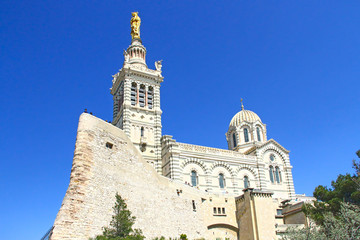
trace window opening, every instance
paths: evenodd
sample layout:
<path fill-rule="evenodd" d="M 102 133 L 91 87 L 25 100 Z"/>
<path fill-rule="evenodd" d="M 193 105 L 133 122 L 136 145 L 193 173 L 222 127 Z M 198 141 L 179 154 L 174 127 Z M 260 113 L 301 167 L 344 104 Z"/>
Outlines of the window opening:
<path fill-rule="evenodd" d="M 141 137 L 144 137 L 144 127 L 141 127 Z"/>
<path fill-rule="evenodd" d="M 270 179 L 273 184 L 274 182 L 273 170 L 273 166 L 270 166 L 269 171 Z"/>
<path fill-rule="evenodd" d="M 244 128 L 244 136 L 245 142 L 249 142 L 248 129 L 246 128 Z"/>
<path fill-rule="evenodd" d="M 148 108 L 151 109 L 153 108 L 153 87 L 149 87 L 148 94 L 147 93 Z"/>
<path fill-rule="evenodd" d="M 260 133 L 260 129 L 261 128 L 257 127 L 257 140 L 260 141 L 261 141 Z"/>
<path fill-rule="evenodd" d="M 196 205 L 194 200 L 192 200 L 193 211 L 196 212 Z"/>
<path fill-rule="evenodd" d="M 279 169 L 277 166 L 275 169 L 275 174 L 276 182 L 279 183 L 280 183 Z"/>
<path fill-rule="evenodd" d="M 233 133 L 233 146 L 236 147 L 237 146 L 236 139 L 236 135 L 237 134 Z"/>
<path fill-rule="evenodd" d="M 108 142 L 107 141 L 106 146 L 107 148 L 112 149 L 113 145 L 114 144 L 112 144 Z"/>
<path fill-rule="evenodd" d="M 145 105 L 145 86 L 143 85 L 141 85 L 139 91 L 139 103 L 140 107 L 144 107 Z"/>
<path fill-rule="evenodd" d="M 135 106 L 137 101 L 137 87 L 136 83 L 132 83 L 131 90 L 131 105 Z"/>
<path fill-rule="evenodd" d="M 192 186 L 197 186 L 197 173 L 194 169 L 192 172 L 191 170 L 191 182 Z"/>
<path fill-rule="evenodd" d="M 213 209 L 213 214 L 216 214 L 217 213 L 216 208 L 215 206 Z"/>
<path fill-rule="evenodd" d="M 219 184 L 220 188 L 224 188 L 225 186 L 225 179 L 223 174 L 221 172 L 219 175 Z"/>
<path fill-rule="evenodd" d="M 249 187 L 249 183 L 248 176 L 245 176 L 244 179 L 244 187 L 245 189 Z"/>
<path fill-rule="evenodd" d="M 118 111 L 119 111 L 123 103 L 124 99 L 124 88 L 123 83 L 122 83 L 119 89 L 119 96 L 118 100 L 119 98 L 118 105 Z"/>
<path fill-rule="evenodd" d="M 222 208 L 222 214 L 225 214 L 225 208 Z"/>

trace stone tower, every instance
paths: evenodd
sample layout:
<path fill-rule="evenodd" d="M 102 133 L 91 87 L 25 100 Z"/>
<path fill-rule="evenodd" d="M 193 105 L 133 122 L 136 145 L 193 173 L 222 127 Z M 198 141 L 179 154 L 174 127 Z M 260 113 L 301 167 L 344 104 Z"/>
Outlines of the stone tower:
<path fill-rule="evenodd" d="M 113 119 L 112 124 L 118 127 L 124 131 L 139 150 L 147 161 L 152 164 L 158 173 L 161 173 L 161 145 L 160 141 L 162 125 L 161 124 L 161 116 L 162 112 L 160 108 L 160 85 L 163 80 L 161 68 L 161 61 L 155 61 L 155 70 L 149 69 L 146 63 L 146 49 L 142 44 L 140 37 L 140 19 L 136 13 L 133 13 L 133 18 L 131 19 L 132 39 L 131 44 L 124 53 L 124 61 L 123 66 L 118 73 L 113 76 L 113 84 L 111 90 L 113 97 Z"/>

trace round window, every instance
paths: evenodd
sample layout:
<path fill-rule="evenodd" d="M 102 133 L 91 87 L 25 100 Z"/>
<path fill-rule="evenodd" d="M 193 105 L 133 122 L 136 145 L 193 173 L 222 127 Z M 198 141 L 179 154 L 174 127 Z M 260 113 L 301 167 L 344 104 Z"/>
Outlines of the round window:
<path fill-rule="evenodd" d="M 275 160 L 275 157 L 272 153 L 270 156 L 270 160 L 273 161 Z"/>

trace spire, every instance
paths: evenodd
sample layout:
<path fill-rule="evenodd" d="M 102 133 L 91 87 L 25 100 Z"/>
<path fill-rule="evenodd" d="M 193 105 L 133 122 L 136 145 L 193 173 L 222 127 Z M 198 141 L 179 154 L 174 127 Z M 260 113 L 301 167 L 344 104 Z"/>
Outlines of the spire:
<path fill-rule="evenodd" d="M 141 20 L 139 16 L 138 17 L 138 12 L 132 12 L 132 17 L 130 21 L 131 28 L 131 32 L 132 40 L 131 44 L 125 52 L 124 50 L 124 60 L 125 58 L 124 64 L 130 64 L 141 65 L 146 66 L 146 49 L 142 44 L 142 42 L 140 38 L 140 28 Z"/>
<path fill-rule="evenodd" d="M 241 109 L 244 110 L 243 99 L 241 97 Z"/>

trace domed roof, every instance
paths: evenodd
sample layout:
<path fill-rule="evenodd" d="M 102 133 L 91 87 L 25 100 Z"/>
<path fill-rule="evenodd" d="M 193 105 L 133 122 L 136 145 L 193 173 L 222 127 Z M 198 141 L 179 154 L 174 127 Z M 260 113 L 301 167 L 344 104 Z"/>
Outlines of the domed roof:
<path fill-rule="evenodd" d="M 242 121 L 243 122 L 248 122 L 252 123 L 258 121 L 262 122 L 261 121 L 260 117 L 255 113 L 253 111 L 247 110 L 244 109 L 243 104 L 242 106 L 242 110 L 235 115 L 232 119 L 230 123 L 229 127 L 236 127 L 240 125 Z"/>

